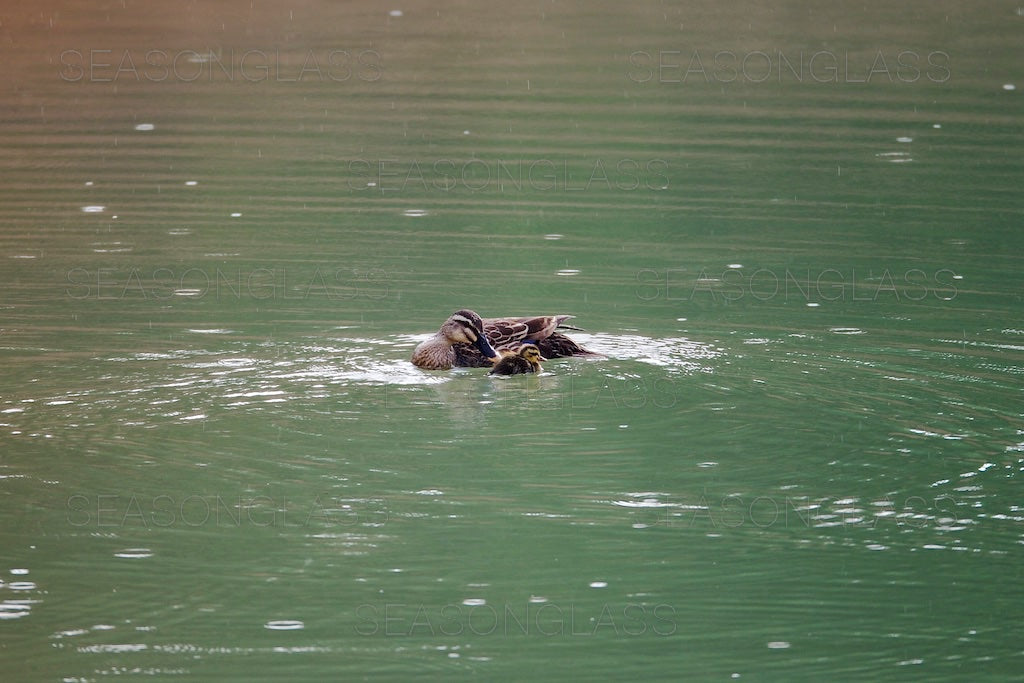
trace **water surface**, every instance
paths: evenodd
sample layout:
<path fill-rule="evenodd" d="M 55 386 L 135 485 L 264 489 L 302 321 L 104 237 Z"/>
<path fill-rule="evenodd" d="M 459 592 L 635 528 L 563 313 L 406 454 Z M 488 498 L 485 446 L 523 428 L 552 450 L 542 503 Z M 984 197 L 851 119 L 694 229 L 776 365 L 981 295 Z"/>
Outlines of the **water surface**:
<path fill-rule="evenodd" d="M 0 358 L 0 663 L 15 680 L 103 680 L 117 676 L 189 679 L 632 678 L 676 680 L 1005 680 L 1021 669 L 1022 417 L 1021 200 L 1022 120 L 1018 84 L 1020 12 L 996 3 L 959 7 L 686 5 L 374 6 L 249 7 L 44 6 L 10 16 L 0 164 Z M 572 312 L 578 340 L 606 357 L 548 361 L 542 375 L 497 380 L 478 370 L 426 373 L 407 362 L 414 346 L 463 306 L 487 316 Z"/>

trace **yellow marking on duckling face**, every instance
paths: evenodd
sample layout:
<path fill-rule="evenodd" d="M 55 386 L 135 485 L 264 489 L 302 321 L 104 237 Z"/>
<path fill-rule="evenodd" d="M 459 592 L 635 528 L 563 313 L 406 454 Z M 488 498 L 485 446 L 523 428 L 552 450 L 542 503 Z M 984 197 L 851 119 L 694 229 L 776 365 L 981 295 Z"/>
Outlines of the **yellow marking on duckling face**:
<path fill-rule="evenodd" d="M 540 353 L 539 349 L 535 346 L 531 345 L 524 345 L 519 352 L 521 356 L 532 363 L 538 363 L 543 360 L 544 360 Z"/>

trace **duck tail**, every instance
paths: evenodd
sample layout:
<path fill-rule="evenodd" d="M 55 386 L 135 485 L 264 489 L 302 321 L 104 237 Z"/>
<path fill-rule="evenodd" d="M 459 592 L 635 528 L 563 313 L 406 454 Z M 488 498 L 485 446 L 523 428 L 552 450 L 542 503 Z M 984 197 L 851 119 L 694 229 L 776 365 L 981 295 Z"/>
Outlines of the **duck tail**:
<path fill-rule="evenodd" d="M 563 314 L 555 316 L 556 323 L 555 328 L 558 329 L 564 329 L 578 331 L 587 331 L 582 328 L 573 325 L 567 324 L 567 320 L 575 317 L 576 316 Z"/>

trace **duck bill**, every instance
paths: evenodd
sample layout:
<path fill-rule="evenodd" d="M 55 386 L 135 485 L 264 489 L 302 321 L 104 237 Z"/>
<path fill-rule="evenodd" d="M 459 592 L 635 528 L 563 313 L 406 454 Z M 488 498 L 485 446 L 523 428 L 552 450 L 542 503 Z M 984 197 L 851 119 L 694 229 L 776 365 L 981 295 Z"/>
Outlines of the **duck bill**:
<path fill-rule="evenodd" d="M 483 334 L 479 334 L 474 344 L 479 351 L 487 358 L 493 361 L 497 361 L 499 357 L 497 353 Z"/>

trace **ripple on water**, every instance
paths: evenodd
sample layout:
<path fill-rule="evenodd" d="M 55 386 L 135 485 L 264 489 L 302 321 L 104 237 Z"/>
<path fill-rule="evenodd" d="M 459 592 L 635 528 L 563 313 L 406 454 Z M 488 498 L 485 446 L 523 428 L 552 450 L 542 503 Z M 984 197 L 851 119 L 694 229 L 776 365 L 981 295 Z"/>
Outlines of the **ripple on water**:
<path fill-rule="evenodd" d="M 19 619 L 29 615 L 31 611 L 31 603 L 35 601 L 23 600 L 5 600 L 0 603 L 0 620 L 10 620 Z"/>
<path fill-rule="evenodd" d="M 297 620 L 272 620 L 264 624 L 264 628 L 270 630 L 283 631 L 304 629 L 304 622 Z"/>
<path fill-rule="evenodd" d="M 910 154 L 906 152 L 885 152 L 876 154 L 875 157 L 891 163 L 903 163 L 910 162 L 913 160 Z"/>
<path fill-rule="evenodd" d="M 94 242 L 92 245 L 94 253 L 129 253 L 133 251 L 133 246 L 120 242 L 111 242 L 107 243 L 101 242 Z"/>
<path fill-rule="evenodd" d="M 633 500 L 614 500 L 610 502 L 617 507 L 635 508 L 659 508 L 672 507 L 671 503 L 664 502 L 661 498 L 667 496 L 667 494 L 654 492 L 632 492 L 624 494 Z"/>
<path fill-rule="evenodd" d="M 721 351 L 707 344 L 680 337 L 675 337 L 655 339 L 633 334 L 619 335 L 600 334 L 574 334 L 573 338 L 587 348 L 603 354 L 611 358 L 635 360 L 657 366 L 681 369 L 688 372 L 710 372 L 711 368 L 705 362 L 723 355 Z"/>
<path fill-rule="evenodd" d="M 189 333 L 209 340 L 214 349 L 194 348 L 109 356 L 108 361 L 138 365 L 135 372 L 118 372 L 121 382 L 107 384 L 108 369 L 101 370 L 99 387 L 88 397 L 76 396 L 68 409 L 83 412 L 98 404 L 123 403 L 143 407 L 143 415 L 132 416 L 133 424 L 164 422 L 198 423 L 215 414 L 207 401 L 215 401 L 218 409 L 251 410 L 298 396 L 314 398 L 329 396 L 335 386 L 385 388 L 382 392 L 368 396 L 371 402 L 387 399 L 390 394 L 408 387 L 442 386 L 464 380 L 466 372 L 437 373 L 425 372 L 408 361 L 412 347 L 431 335 L 391 335 L 379 338 L 343 337 L 282 344 L 253 343 L 236 337 L 237 331 L 225 328 L 187 327 Z M 635 360 L 677 372 L 711 372 L 709 361 L 723 353 L 709 345 L 678 337 L 656 339 L 633 334 L 572 334 L 580 343 L 615 360 Z M 611 364 L 598 367 L 597 371 L 622 369 Z M 353 413 L 359 412 L 362 404 L 353 403 Z M 582 359 L 574 364 L 578 369 L 588 362 Z M 352 394 L 361 400 L 367 399 L 366 394 Z M 21 407 L 4 410 L 25 410 Z"/>

